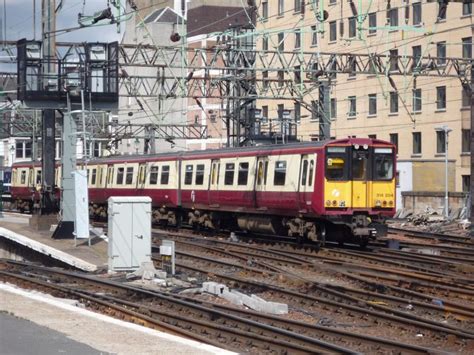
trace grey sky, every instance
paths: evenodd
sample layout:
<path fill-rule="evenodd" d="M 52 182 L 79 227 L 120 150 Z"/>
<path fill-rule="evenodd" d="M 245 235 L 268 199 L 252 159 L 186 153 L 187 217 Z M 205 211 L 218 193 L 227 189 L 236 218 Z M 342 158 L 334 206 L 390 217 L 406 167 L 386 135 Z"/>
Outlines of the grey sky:
<path fill-rule="evenodd" d="M 4 1 L 6 1 L 6 16 L 7 20 L 6 39 L 15 41 L 22 38 L 33 39 L 33 3 L 36 1 L 36 39 L 41 39 L 41 0 L 4 0 L 0 0 L 0 14 L 3 22 L 3 9 Z M 107 0 L 63 0 L 63 7 L 57 16 L 57 30 L 61 29 L 74 27 L 78 26 L 78 13 L 80 12 L 86 15 L 92 15 L 97 11 L 104 10 L 107 6 Z M 57 41 L 63 41 L 80 42 L 84 41 L 95 42 L 111 42 L 120 39 L 121 35 L 116 33 L 116 25 L 109 25 L 90 28 L 85 28 L 57 36 Z M 61 0 L 56 0 L 57 5 Z"/>

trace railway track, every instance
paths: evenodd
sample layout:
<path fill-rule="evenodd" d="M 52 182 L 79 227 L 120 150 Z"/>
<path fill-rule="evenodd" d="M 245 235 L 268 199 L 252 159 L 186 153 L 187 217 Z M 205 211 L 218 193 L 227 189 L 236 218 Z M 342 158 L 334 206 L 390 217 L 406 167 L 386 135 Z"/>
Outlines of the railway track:
<path fill-rule="evenodd" d="M 431 348 L 354 333 L 319 325 L 307 324 L 303 322 L 259 313 L 223 305 L 218 305 L 184 296 L 149 290 L 97 277 L 24 263 L 0 260 L 0 281 L 14 283 L 23 287 L 38 289 L 60 297 L 72 297 L 82 302 L 88 308 L 107 314 L 150 327 L 167 331 L 211 344 L 240 352 L 290 353 L 319 353 L 324 352 L 353 353 L 358 351 L 370 353 L 407 352 L 416 354 L 431 353 L 436 350 Z"/>

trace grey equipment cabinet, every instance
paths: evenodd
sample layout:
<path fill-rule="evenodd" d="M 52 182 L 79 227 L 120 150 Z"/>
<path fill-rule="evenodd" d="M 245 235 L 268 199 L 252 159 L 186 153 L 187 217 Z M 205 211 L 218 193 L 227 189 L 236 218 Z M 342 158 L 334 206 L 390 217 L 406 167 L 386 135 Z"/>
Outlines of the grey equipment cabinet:
<path fill-rule="evenodd" d="M 109 239 L 108 248 L 108 267 L 109 271 L 135 270 L 139 268 L 142 263 L 151 261 L 151 227 L 152 201 L 150 197 L 110 197 L 108 200 L 108 235 Z"/>

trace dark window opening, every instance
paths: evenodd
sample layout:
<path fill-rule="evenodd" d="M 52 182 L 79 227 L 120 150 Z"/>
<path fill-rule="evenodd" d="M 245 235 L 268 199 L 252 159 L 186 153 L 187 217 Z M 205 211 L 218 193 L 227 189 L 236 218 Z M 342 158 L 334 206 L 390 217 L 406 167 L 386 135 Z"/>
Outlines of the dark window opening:
<path fill-rule="evenodd" d="M 134 169 L 133 167 L 127 167 L 126 174 L 126 185 L 131 185 L 133 183 L 133 179 Z"/>
<path fill-rule="evenodd" d="M 373 180 L 392 180 L 394 172 L 393 170 L 394 166 L 394 162 L 393 153 L 391 148 L 374 148 L 374 173 Z"/>
<path fill-rule="evenodd" d="M 163 185 L 167 185 L 169 181 L 169 177 L 170 167 L 167 165 L 162 167 L 162 170 L 160 182 Z"/>
<path fill-rule="evenodd" d="M 234 177 L 235 165 L 234 163 L 227 163 L 226 166 L 224 184 L 227 185 L 233 185 L 234 181 Z"/>
<path fill-rule="evenodd" d="M 348 180 L 347 154 L 347 149 L 344 147 L 328 147 L 326 155 L 326 178 L 329 180 Z"/>
<path fill-rule="evenodd" d="M 286 165 L 287 165 L 286 161 L 278 161 L 275 163 L 274 178 L 274 185 L 277 186 L 283 186 L 285 185 L 286 175 Z"/>
<path fill-rule="evenodd" d="M 247 185 L 248 180 L 249 164 L 248 162 L 243 162 L 245 163 L 239 163 L 238 180 L 238 185 Z"/>
<path fill-rule="evenodd" d="M 184 184 L 186 185 L 190 185 L 192 184 L 193 176 L 193 169 L 194 169 L 193 165 L 186 165 L 185 170 L 185 177 Z"/>
<path fill-rule="evenodd" d="M 203 164 L 199 164 L 196 167 L 195 185 L 203 185 L 204 183 L 204 173 L 205 165 Z"/>
<path fill-rule="evenodd" d="M 125 169 L 123 167 L 119 167 L 117 170 L 117 174 L 116 183 L 118 185 L 122 185 L 124 180 L 124 173 Z"/>

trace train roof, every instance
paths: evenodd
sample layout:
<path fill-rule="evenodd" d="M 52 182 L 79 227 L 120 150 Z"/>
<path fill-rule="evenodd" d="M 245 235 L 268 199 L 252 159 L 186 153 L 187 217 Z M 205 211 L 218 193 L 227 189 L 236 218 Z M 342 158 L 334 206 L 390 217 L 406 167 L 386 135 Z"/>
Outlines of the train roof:
<path fill-rule="evenodd" d="M 373 145 L 373 144 L 392 145 L 391 143 L 379 139 L 361 138 L 345 138 L 343 139 L 318 141 L 297 143 L 251 146 L 213 149 L 203 150 L 181 151 L 142 155 L 121 155 L 97 158 L 88 161 L 89 164 L 97 164 L 109 162 L 127 162 L 142 161 L 145 156 L 147 160 L 163 160 L 167 158 L 177 159 L 180 158 L 189 158 L 193 159 L 214 157 L 218 155 L 225 156 L 241 155 L 245 156 L 251 153 L 257 152 L 261 154 L 273 152 L 283 152 L 294 153 L 311 149 L 319 149 L 329 145 L 337 144 L 346 145 L 358 144 L 360 145 L 364 144 Z M 30 166 L 32 162 L 21 162 L 13 165 L 20 166 Z M 37 162 L 35 165 L 41 163 Z"/>

